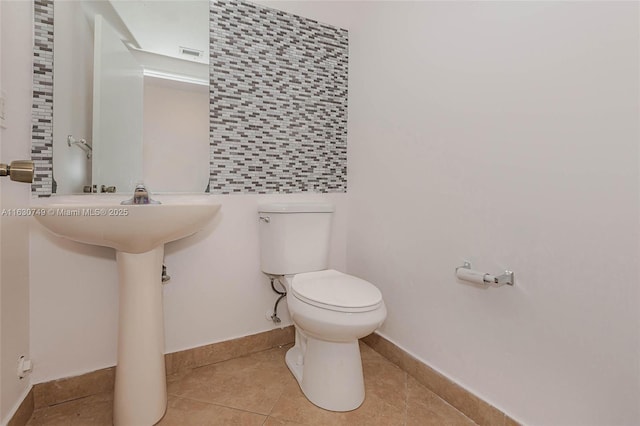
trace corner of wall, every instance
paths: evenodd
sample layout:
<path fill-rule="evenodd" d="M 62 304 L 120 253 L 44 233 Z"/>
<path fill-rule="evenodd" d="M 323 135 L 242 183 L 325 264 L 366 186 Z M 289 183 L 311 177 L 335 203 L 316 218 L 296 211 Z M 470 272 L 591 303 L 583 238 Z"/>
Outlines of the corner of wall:
<path fill-rule="evenodd" d="M 0 334 L 0 418 L 4 424 L 9 421 L 30 391 L 30 378 L 18 379 L 16 372 L 20 355 L 29 356 L 29 230 L 30 218 L 7 215 L 3 215 L 0 219 Z M 0 65 L 0 88 L 4 90 L 5 104 L 5 128 L 0 129 L 0 153 L 4 162 L 18 159 L 29 158 L 30 148 L 32 32 L 32 2 L 0 2 Z M 30 205 L 30 186 L 4 180 L 0 184 L 0 206 L 5 209 L 24 209 Z"/>

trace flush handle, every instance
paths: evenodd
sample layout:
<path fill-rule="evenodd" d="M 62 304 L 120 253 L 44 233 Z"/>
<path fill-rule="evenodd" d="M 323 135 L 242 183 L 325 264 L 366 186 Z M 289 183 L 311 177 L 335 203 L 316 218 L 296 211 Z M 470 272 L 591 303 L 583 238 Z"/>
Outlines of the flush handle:
<path fill-rule="evenodd" d="M 264 222 L 266 223 L 270 223 L 270 217 L 268 216 L 261 216 L 260 215 L 259 220 Z"/>
<path fill-rule="evenodd" d="M 34 175 L 34 162 L 30 160 L 15 160 L 17 161 L 12 161 L 9 165 L 0 163 L 0 176 L 9 176 L 12 181 L 27 183 L 32 183 Z"/>

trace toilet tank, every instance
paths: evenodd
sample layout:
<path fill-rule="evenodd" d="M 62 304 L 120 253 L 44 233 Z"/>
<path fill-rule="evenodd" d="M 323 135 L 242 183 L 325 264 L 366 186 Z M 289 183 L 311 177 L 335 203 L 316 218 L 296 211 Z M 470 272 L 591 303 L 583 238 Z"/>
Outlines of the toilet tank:
<path fill-rule="evenodd" d="M 284 275 L 315 271 L 327 269 L 330 243 L 331 223 L 334 209 L 333 205 L 326 203 L 272 203 L 262 205 L 258 207 L 260 248 L 261 258 L 261 268 L 263 272 L 275 275 Z"/>

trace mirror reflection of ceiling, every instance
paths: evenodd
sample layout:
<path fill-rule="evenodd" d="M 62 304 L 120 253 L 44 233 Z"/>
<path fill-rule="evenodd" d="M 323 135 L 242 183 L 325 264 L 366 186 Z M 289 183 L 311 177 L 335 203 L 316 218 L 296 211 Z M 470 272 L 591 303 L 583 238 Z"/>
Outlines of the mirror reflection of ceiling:
<path fill-rule="evenodd" d="M 82 0 L 82 7 L 88 20 L 92 23 L 96 14 L 102 15 L 118 34 L 145 71 L 145 75 L 204 85 L 208 85 L 209 39 L 209 0 Z"/>
<path fill-rule="evenodd" d="M 208 1 L 196 0 L 170 1 L 135 1 L 109 0 L 113 8 L 127 28 L 133 39 L 132 44 L 144 51 L 161 55 L 208 64 L 209 52 L 209 6 Z"/>

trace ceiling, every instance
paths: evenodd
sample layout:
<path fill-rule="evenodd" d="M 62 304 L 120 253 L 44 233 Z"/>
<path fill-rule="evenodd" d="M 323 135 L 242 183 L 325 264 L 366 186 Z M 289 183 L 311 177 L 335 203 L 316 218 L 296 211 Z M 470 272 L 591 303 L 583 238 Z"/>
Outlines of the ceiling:
<path fill-rule="evenodd" d="M 209 0 L 110 0 L 111 5 L 126 27 L 133 38 L 132 44 L 143 51 L 207 64 L 209 56 Z M 200 57 L 181 53 L 181 47 L 202 52 Z"/>

